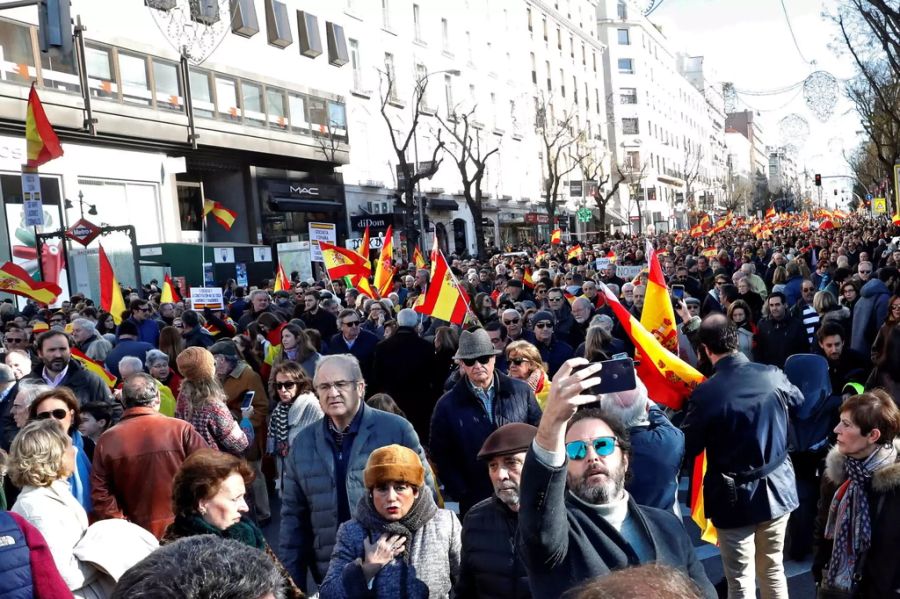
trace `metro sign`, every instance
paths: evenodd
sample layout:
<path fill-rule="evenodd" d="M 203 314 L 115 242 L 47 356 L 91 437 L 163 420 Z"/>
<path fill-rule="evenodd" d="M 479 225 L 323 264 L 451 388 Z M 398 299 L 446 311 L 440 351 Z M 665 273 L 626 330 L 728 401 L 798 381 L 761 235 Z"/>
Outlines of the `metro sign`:
<path fill-rule="evenodd" d="M 81 218 L 70 226 L 65 233 L 67 237 L 81 244 L 86 247 L 101 233 L 101 229 L 97 226 L 84 218 Z"/>

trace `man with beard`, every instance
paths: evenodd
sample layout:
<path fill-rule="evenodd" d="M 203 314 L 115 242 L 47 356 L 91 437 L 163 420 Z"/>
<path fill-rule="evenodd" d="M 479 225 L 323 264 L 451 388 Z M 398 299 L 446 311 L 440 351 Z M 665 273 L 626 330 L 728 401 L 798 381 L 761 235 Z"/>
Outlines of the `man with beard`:
<path fill-rule="evenodd" d="M 840 393 L 848 382 L 864 383 L 868 379 L 870 368 L 864 356 L 851 349 L 847 343 L 848 339 L 846 331 L 841 325 L 835 322 L 825 321 L 816 333 L 816 337 L 819 353 L 825 357 L 828 363 L 829 376 L 833 392 Z"/>
<path fill-rule="evenodd" d="M 459 577 L 453 593 L 458 597 L 501 599 L 527 599 L 532 596 L 524 566 L 515 551 L 515 540 L 518 523 L 520 477 L 526 453 L 536 434 L 536 427 L 523 423 L 510 423 L 501 427 L 488 436 L 478 454 L 479 460 L 487 463 L 489 476 L 494 488 L 494 495 L 476 504 L 464 517 L 462 535 L 462 555 Z"/>
<path fill-rule="evenodd" d="M 594 314 L 593 303 L 586 297 L 578 297 L 572 303 L 571 309 L 575 324 L 570 331 L 568 342 L 572 347 L 576 347 L 585 341 L 587 329 Z M 596 285 L 591 280 L 590 285 Z M 603 296 L 596 295 L 598 298 Z"/>
<path fill-rule="evenodd" d="M 652 562 L 672 566 L 689 576 L 700 588 L 704 597 L 715 598 L 717 593 L 710 583 L 679 518 L 670 512 L 637 505 L 624 488 L 629 462 L 630 439 L 623 425 L 595 407 L 583 407 L 597 402 L 597 397 L 583 392 L 601 382 L 603 365 L 576 358 L 566 362 L 554 379 L 537 434 L 526 456 L 521 479 L 518 548 L 524 560 L 533 594 L 538 597 L 560 597 L 568 590 L 587 580 L 626 567 Z"/>

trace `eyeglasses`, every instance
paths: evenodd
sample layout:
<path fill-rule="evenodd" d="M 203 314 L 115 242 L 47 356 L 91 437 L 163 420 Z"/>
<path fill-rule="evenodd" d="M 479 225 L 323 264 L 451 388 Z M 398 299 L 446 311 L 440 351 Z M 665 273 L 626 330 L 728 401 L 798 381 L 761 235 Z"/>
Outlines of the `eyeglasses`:
<path fill-rule="evenodd" d="M 50 322 L 52 324 L 61 324 L 65 322 L 63 319 L 51 319 Z"/>
<path fill-rule="evenodd" d="M 872 271 L 870 270 L 859 270 L 858 273 L 861 274 L 871 274 Z"/>
<path fill-rule="evenodd" d="M 477 361 L 480 364 L 485 365 L 495 356 L 491 355 L 484 355 L 473 358 L 462 358 L 461 360 L 465 366 L 470 367 L 474 366 Z"/>
<path fill-rule="evenodd" d="M 141 308 L 137 308 L 137 311 L 144 313 L 148 313 L 152 311 L 151 310 L 149 307 L 145 307 Z"/>
<path fill-rule="evenodd" d="M 582 460 L 586 457 L 588 443 L 591 445 L 598 456 L 608 456 L 612 454 L 617 444 L 616 438 L 611 436 L 605 436 L 592 439 L 587 442 L 583 440 L 578 440 L 570 442 L 565 445 L 566 452 L 568 459 L 578 461 Z"/>
<path fill-rule="evenodd" d="M 515 318 L 508 320 L 504 320 L 503 323 L 505 325 L 515 324 L 519 324 L 520 320 L 520 318 Z"/>
<path fill-rule="evenodd" d="M 720 280 L 716 281 L 715 280 L 715 285 L 725 285 L 726 283 L 726 281 Z"/>
<path fill-rule="evenodd" d="M 329 383 L 323 383 L 316 385 L 317 392 L 324 394 L 328 392 L 332 389 L 335 389 L 339 392 L 345 392 L 351 389 L 351 388 L 357 381 L 340 380 Z"/>
<path fill-rule="evenodd" d="M 278 390 L 284 389 L 288 389 L 296 387 L 297 383 L 293 381 L 286 382 L 277 382 L 273 384 L 273 387 Z"/>
<path fill-rule="evenodd" d="M 509 360 L 509 364 L 513 365 L 520 366 L 524 363 L 528 362 L 528 360 L 523 358 L 510 358 Z"/>
<path fill-rule="evenodd" d="M 562 301 L 563 298 L 561 297 L 548 297 L 548 301 L 551 302 L 558 302 Z"/>
<path fill-rule="evenodd" d="M 360 320 L 355 320 L 357 321 L 350 321 L 342 323 L 345 326 L 352 327 L 356 327 L 360 325 Z"/>
<path fill-rule="evenodd" d="M 548 328 L 552 329 L 554 325 L 552 323 L 546 322 L 535 323 L 534 327 L 540 329 Z"/>
<path fill-rule="evenodd" d="M 60 421 L 64 420 L 69 413 L 66 409 L 55 409 L 53 410 L 36 414 L 36 419 L 41 420 L 45 420 L 51 418 L 51 417 L 55 419 Z"/>
<path fill-rule="evenodd" d="M 815 289 L 810 287 L 805 287 L 801 289 L 803 293 L 810 293 L 814 291 L 815 291 Z"/>
<path fill-rule="evenodd" d="M 6 337 L 5 340 L 9 343 L 22 343 L 26 340 L 23 338 L 14 338 Z"/>

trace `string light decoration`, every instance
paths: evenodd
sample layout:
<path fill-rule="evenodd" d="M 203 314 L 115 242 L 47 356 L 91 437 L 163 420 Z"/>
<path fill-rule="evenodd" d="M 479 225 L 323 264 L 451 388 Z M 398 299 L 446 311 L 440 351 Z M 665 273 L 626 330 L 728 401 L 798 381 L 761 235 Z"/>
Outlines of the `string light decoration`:
<path fill-rule="evenodd" d="M 201 65 L 224 40 L 231 24 L 231 0 L 151 0 L 147 5 L 152 18 L 170 45 L 180 54 L 184 55 L 192 65 Z"/>
<path fill-rule="evenodd" d="M 806 119 L 796 113 L 792 113 L 782 118 L 778 123 L 779 132 L 782 143 L 784 146 L 792 145 L 800 147 L 804 145 L 808 138 L 810 133 L 810 126 Z"/>
<path fill-rule="evenodd" d="M 828 72 L 819 70 L 812 73 L 803 81 L 803 94 L 808 108 L 820 121 L 825 122 L 831 118 L 838 100 L 838 80 Z"/>

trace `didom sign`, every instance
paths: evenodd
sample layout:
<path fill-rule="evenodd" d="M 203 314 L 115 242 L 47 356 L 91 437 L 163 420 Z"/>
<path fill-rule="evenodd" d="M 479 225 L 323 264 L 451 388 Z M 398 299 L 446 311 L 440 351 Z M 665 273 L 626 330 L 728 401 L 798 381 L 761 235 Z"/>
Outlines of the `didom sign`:
<path fill-rule="evenodd" d="M 100 233 L 102 229 L 83 218 L 77 221 L 66 230 L 65 236 L 87 247 Z"/>

